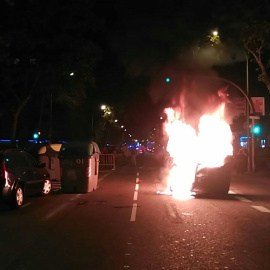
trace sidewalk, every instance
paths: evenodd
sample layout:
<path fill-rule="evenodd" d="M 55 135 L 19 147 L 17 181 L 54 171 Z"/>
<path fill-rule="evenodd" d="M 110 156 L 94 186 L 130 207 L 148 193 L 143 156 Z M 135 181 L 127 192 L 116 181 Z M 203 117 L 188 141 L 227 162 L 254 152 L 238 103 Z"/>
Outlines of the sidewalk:
<path fill-rule="evenodd" d="M 232 181 L 254 181 L 254 180 L 258 181 L 269 182 L 270 184 L 270 171 L 260 171 L 256 172 L 244 172 L 243 174 L 234 172 L 232 174 Z"/>

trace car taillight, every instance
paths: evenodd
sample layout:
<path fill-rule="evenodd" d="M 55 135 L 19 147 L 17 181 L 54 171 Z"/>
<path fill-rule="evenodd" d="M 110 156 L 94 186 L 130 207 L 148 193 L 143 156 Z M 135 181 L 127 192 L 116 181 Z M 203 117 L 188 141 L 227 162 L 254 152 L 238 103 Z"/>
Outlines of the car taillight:
<path fill-rule="evenodd" d="M 9 181 L 9 177 L 8 173 L 6 169 L 5 163 L 3 163 L 1 170 L 3 176 L 5 181 L 5 187 L 10 187 Z"/>

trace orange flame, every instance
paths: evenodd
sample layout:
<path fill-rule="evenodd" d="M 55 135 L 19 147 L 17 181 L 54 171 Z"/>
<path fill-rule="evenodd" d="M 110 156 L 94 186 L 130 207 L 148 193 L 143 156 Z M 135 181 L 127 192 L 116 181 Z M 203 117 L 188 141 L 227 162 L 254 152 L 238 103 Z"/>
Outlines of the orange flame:
<path fill-rule="evenodd" d="M 185 123 L 181 118 L 181 114 L 170 107 L 164 110 L 167 115 L 167 121 L 164 125 L 164 129 L 169 139 L 168 138 L 167 150 L 173 160 L 173 166 L 169 171 L 167 177 L 167 187 L 164 193 L 168 194 L 171 192 L 174 197 L 182 199 L 190 198 L 191 194 L 191 188 L 195 178 L 196 168 L 199 163 L 201 167 L 219 167 L 223 165 L 225 159 L 228 155 L 232 155 L 233 150 L 232 143 L 232 133 L 229 124 L 224 119 L 224 110 L 225 106 L 223 103 L 213 114 L 206 114 L 201 117 L 198 126 L 198 134 L 196 131 L 191 125 Z"/>

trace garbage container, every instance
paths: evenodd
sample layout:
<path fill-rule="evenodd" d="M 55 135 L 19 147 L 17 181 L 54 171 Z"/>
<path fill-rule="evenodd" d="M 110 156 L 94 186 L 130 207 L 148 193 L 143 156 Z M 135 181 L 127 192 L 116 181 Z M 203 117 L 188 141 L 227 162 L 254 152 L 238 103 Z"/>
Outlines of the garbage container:
<path fill-rule="evenodd" d="M 46 168 L 48 171 L 50 175 L 50 180 L 53 181 L 59 181 L 59 183 L 61 179 L 60 170 L 60 162 L 58 158 L 58 155 L 62 144 L 49 144 L 41 147 L 38 152 L 39 157 L 39 161 L 40 163 L 44 163 L 46 164 Z"/>
<path fill-rule="evenodd" d="M 228 194 L 230 186 L 231 179 L 232 163 L 232 158 L 233 157 L 229 156 L 225 159 L 225 163 L 224 165 L 220 167 L 210 168 L 205 167 L 200 169 L 200 166 L 197 167 L 196 175 L 195 176 L 195 180 L 193 184 L 192 191 L 198 194 L 203 193 L 211 194 L 224 195 Z"/>
<path fill-rule="evenodd" d="M 67 142 L 62 144 L 58 157 L 60 161 L 61 173 L 61 180 L 62 192 L 67 193 L 85 193 L 94 191 L 97 187 L 98 180 L 99 166 L 99 159 L 100 151 L 97 143 L 93 142 Z"/>

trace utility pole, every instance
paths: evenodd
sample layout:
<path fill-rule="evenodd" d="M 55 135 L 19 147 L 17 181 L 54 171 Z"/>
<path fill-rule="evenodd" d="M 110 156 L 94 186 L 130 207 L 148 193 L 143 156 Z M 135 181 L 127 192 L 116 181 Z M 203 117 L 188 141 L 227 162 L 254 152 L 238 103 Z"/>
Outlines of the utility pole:
<path fill-rule="evenodd" d="M 50 143 L 52 140 L 52 121 L 53 115 L 52 117 L 53 112 L 52 109 L 53 111 L 52 96 L 52 92 L 50 95 L 50 112 L 49 127 L 49 137 L 48 135 Z"/>
<path fill-rule="evenodd" d="M 246 128 L 247 128 L 246 133 L 247 131 L 247 171 L 250 172 L 251 164 L 250 146 L 250 105 L 249 107 L 247 103 L 246 109 L 246 113 L 247 119 L 246 118 L 247 123 Z M 247 53 L 246 55 L 246 94 L 249 99 L 249 61 Z"/>

